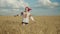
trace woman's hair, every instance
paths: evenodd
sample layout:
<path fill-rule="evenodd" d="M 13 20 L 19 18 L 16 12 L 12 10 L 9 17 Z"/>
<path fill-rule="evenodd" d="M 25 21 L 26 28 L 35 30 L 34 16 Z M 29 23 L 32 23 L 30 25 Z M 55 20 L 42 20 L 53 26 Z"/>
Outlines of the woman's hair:
<path fill-rule="evenodd" d="M 25 9 L 26 11 L 26 8 L 28 8 L 28 11 L 33 10 L 31 8 L 27 7 L 26 6 Z"/>

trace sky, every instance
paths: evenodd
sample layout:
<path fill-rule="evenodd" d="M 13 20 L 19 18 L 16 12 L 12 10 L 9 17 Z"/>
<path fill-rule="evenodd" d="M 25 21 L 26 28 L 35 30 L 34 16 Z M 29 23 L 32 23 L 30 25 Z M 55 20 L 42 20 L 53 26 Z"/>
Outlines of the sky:
<path fill-rule="evenodd" d="M 23 9 L 27 6 L 31 8 L 33 10 L 30 11 L 32 15 L 41 16 L 60 16 L 60 3 L 59 5 L 60 1 L 60 0 L 0 0 L 0 16 L 4 15 L 3 16 L 9 15 L 7 16 L 19 14 L 23 11 L 25 10 Z"/>

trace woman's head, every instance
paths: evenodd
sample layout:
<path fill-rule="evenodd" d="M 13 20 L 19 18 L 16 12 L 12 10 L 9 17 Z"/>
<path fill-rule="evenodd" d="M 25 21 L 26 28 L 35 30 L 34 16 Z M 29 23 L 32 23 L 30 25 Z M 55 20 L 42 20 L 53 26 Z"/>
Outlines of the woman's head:
<path fill-rule="evenodd" d="M 28 13 L 31 9 L 29 7 L 25 7 L 25 11 L 28 11 Z"/>

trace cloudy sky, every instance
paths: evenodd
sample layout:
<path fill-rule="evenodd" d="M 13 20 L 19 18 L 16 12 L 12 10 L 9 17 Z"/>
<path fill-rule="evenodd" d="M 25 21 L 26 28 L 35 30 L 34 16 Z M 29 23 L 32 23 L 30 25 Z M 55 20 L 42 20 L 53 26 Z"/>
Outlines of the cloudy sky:
<path fill-rule="evenodd" d="M 30 6 L 28 7 L 32 8 L 31 12 L 33 15 L 44 16 L 60 16 L 60 3 L 59 5 L 60 1 L 60 0 L 0 0 L 0 15 L 12 15 L 21 14 L 19 13 L 25 10 L 23 9 L 27 6 Z"/>

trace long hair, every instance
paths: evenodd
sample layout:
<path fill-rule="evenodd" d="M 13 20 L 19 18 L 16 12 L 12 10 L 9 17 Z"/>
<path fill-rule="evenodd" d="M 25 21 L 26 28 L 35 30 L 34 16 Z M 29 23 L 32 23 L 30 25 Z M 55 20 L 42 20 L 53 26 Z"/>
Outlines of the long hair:
<path fill-rule="evenodd" d="M 33 10 L 31 8 L 27 7 L 26 6 L 25 9 L 26 11 L 26 8 L 28 8 L 28 11 Z"/>

